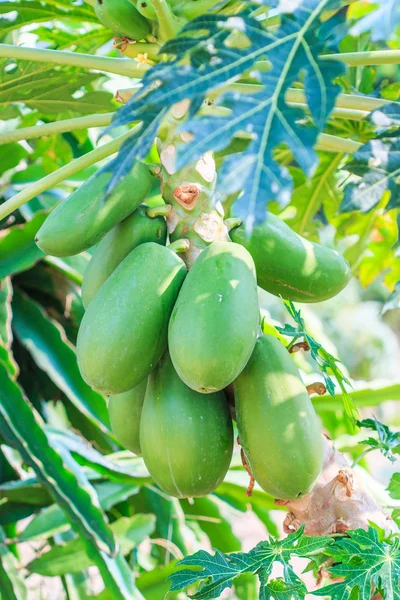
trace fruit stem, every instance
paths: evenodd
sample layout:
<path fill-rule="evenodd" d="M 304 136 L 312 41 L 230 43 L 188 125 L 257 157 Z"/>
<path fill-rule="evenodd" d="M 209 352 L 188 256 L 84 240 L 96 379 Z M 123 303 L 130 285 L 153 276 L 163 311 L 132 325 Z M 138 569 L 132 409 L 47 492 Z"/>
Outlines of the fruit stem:
<path fill-rule="evenodd" d="M 78 172 L 115 153 L 128 138 L 137 133 L 141 127 L 141 123 L 137 125 L 124 134 L 99 147 L 88 153 L 72 161 L 66 165 L 44 177 L 38 181 L 26 186 L 23 190 L 12 197 L 0 206 L 0 220 L 4 218 L 36 196 L 56 185 Z"/>
<path fill-rule="evenodd" d="M 356 457 L 351 465 L 352 470 L 365 456 L 371 452 L 374 448 L 370 447 L 369 447 Z"/>
<path fill-rule="evenodd" d="M 360 149 L 363 144 L 350 139 L 346 139 L 341 137 L 335 136 L 328 134 L 323 133 L 318 136 L 317 143 L 315 147 L 316 149 L 334 152 L 342 152 L 353 153 Z"/>
<path fill-rule="evenodd" d="M 151 218 L 155 218 L 159 216 L 167 216 L 172 210 L 172 206 L 168 204 L 164 204 L 160 205 L 148 208 L 146 211 L 147 216 Z"/>
<path fill-rule="evenodd" d="M 41 49 L 4 44 L 0 44 L 0 57 L 40 62 L 50 63 L 58 65 L 65 65 L 102 71 L 137 78 L 142 78 L 144 74 L 151 66 L 144 64 L 139 65 L 136 61 L 119 58 L 101 57 L 73 52 L 45 49 Z"/>
<path fill-rule="evenodd" d="M 160 45 L 156 43 L 128 42 L 114 42 L 113 47 L 123 54 L 126 57 L 135 59 L 140 55 L 147 55 L 150 59 L 155 59 L 159 58 L 158 53 L 160 49 Z"/>
<path fill-rule="evenodd" d="M 50 135 L 74 131 L 89 128 L 106 126 L 110 124 L 114 113 L 111 112 L 103 114 L 96 114 L 53 122 L 4 132 L 0 134 L 0 145 L 23 140 L 27 140 Z"/>
<path fill-rule="evenodd" d="M 233 217 L 225 220 L 224 223 L 228 230 L 229 231 L 231 231 L 233 229 L 241 226 L 243 222 L 242 219 Z"/>
<path fill-rule="evenodd" d="M 167 1 L 165 0 L 152 0 L 153 7 L 156 14 L 159 28 L 158 31 L 158 38 L 161 42 L 165 42 L 175 37 L 184 25 L 178 21 L 172 11 Z"/>
<path fill-rule="evenodd" d="M 173 251 L 177 253 L 183 253 L 187 252 L 190 248 L 190 241 L 187 239 L 183 238 L 178 240 L 177 240 L 168 245 L 168 248 Z"/>

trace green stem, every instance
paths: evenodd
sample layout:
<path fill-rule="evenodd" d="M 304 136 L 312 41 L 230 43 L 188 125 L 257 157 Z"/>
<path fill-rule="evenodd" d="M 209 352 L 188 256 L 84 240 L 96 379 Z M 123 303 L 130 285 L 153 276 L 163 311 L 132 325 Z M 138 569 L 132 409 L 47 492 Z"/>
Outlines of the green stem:
<path fill-rule="evenodd" d="M 0 220 L 8 216 L 15 210 L 38 195 L 60 183 L 69 177 L 99 161 L 117 152 L 123 142 L 129 138 L 141 128 L 141 124 L 138 124 L 129 131 L 113 140 L 80 157 L 72 161 L 58 170 L 27 186 L 21 191 L 0 206 Z"/>
<path fill-rule="evenodd" d="M 364 66 L 377 65 L 400 64 L 400 50 L 381 50 L 377 51 L 355 52 L 332 54 L 319 56 L 324 60 L 345 62 L 344 63 L 350 66 Z"/>
<path fill-rule="evenodd" d="M 362 143 L 356 141 L 335 136 L 328 134 L 323 133 L 319 135 L 318 140 L 316 145 L 316 149 L 329 151 L 336 152 L 342 152 L 353 153 L 357 151 L 362 145 Z"/>
<path fill-rule="evenodd" d="M 173 251 L 177 253 L 182 253 L 187 252 L 190 248 L 190 241 L 187 239 L 183 238 L 178 240 L 177 240 L 168 245 L 168 248 Z"/>
<path fill-rule="evenodd" d="M 63 120 L 51 123 L 13 130 L 0 133 L 0 145 L 23 140 L 27 140 L 50 135 L 95 127 L 107 126 L 111 123 L 114 112 L 102 114 L 95 114 L 86 116 Z"/>
<path fill-rule="evenodd" d="M 355 459 L 351 465 L 352 470 L 367 454 L 368 454 L 374 449 L 370 447 L 364 451 L 357 457 Z"/>
<path fill-rule="evenodd" d="M 380 51 L 358 52 L 319 55 L 319 59 L 330 61 L 339 61 L 343 62 L 349 66 L 367 66 L 393 64 L 400 64 L 400 50 L 384 50 Z M 253 68 L 263 72 L 268 72 L 271 68 L 271 63 L 266 60 L 255 61 Z"/>
<path fill-rule="evenodd" d="M 150 59 L 159 59 L 158 53 L 160 49 L 160 45 L 155 43 L 141 43 L 143 42 L 127 43 L 124 42 L 120 44 L 114 44 L 114 48 L 118 49 L 123 55 L 129 58 L 136 58 L 140 54 L 147 54 Z"/>
<path fill-rule="evenodd" d="M 158 38 L 161 42 L 165 42 L 175 37 L 181 29 L 183 25 L 183 22 L 179 22 L 175 17 L 167 1 L 165 0 L 152 0 L 153 7 L 156 14 L 159 28 L 158 33 Z"/>
<path fill-rule="evenodd" d="M 301 336 L 295 336 L 286 347 L 287 351 L 289 352 L 299 338 Z"/>
<path fill-rule="evenodd" d="M 157 206 L 151 207 L 146 210 L 146 213 L 148 217 L 153 218 L 160 216 L 166 217 L 172 210 L 172 206 L 168 204 L 163 204 Z"/>
<path fill-rule="evenodd" d="M 225 220 L 224 223 L 228 230 L 229 231 L 231 231 L 233 229 L 241 226 L 243 222 L 242 219 L 233 217 Z"/>
<path fill-rule="evenodd" d="M 393 102 L 382 98 L 375 98 L 359 95 L 339 94 L 336 100 L 336 105 L 334 110 L 332 116 L 347 118 L 355 120 L 359 120 L 364 117 L 373 110 Z M 211 92 L 207 95 L 211 100 L 215 99 L 220 95 L 222 91 L 231 91 L 245 94 L 248 93 L 254 94 L 263 89 L 262 84 L 252 84 L 237 82 Z M 288 88 L 285 98 L 288 104 L 297 105 L 307 105 L 305 94 L 302 89 Z M 398 105 L 400 109 L 400 103 L 394 103 Z"/>
<path fill-rule="evenodd" d="M 102 71 L 137 78 L 142 78 L 149 65 L 139 65 L 133 60 L 95 56 L 91 55 L 72 52 L 55 50 L 30 48 L 5 44 L 0 44 L 0 57 L 14 59 L 50 63 L 58 65 L 65 65 Z"/>

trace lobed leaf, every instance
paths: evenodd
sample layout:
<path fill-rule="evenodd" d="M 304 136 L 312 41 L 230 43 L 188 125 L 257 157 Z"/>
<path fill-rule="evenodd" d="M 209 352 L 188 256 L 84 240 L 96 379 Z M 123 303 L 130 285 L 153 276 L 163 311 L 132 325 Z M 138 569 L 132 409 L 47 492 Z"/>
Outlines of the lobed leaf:
<path fill-rule="evenodd" d="M 191 100 L 189 116 L 180 128 L 192 134 L 193 140 L 181 146 L 176 167 L 181 168 L 207 151 L 224 149 L 238 132 L 247 134 L 251 140 L 245 152 L 226 158 L 219 173 L 219 185 L 224 195 L 243 189 L 243 195 L 236 205 L 237 212 L 249 226 L 264 219 L 266 202 L 274 198 L 287 204 L 292 188 L 292 182 L 287 169 L 276 162 L 272 151 L 282 143 L 289 147 L 301 168 L 310 176 L 317 166 L 317 156 L 313 149 L 317 136 L 324 126 L 334 105 L 340 87 L 334 81 L 343 71 L 343 66 L 336 62 L 326 61 L 321 54 L 329 43 L 328 25 L 321 29 L 320 16 L 326 11 L 340 7 L 336 0 L 304 0 L 290 16 L 282 15 L 280 26 L 272 32 L 264 28 L 263 23 L 251 17 L 251 11 L 245 11 L 236 17 L 207 14 L 186 24 L 179 36 L 166 44 L 161 51 L 176 55 L 176 60 L 156 65 L 143 77 L 143 87 L 116 115 L 114 126 L 137 120 L 142 120 L 141 142 L 132 138 L 120 152 L 119 161 L 114 163 L 114 176 L 109 185 L 115 185 L 135 156 L 142 157 L 149 151 L 149 145 L 159 125 L 157 121 L 167 108 L 185 99 Z M 197 113 L 208 90 L 222 87 L 247 71 L 263 85 L 262 91 L 253 95 L 240 96 L 223 89 L 218 103 L 229 109 L 227 116 L 199 116 Z M 304 74 L 305 95 L 314 123 L 304 123 L 305 114 L 299 109 L 288 105 L 285 100 L 285 92 Z M 238 29 L 248 42 L 244 44 L 227 43 L 229 36 Z M 189 56 L 190 65 L 181 62 Z"/>

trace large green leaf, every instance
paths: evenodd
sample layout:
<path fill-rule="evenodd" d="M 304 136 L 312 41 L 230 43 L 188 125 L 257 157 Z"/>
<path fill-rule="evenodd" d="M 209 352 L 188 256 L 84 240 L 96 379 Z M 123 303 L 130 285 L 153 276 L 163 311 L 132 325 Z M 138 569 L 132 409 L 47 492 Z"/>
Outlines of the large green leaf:
<path fill-rule="evenodd" d="M 80 21 L 84 20 L 97 22 L 94 12 L 84 5 L 81 7 L 65 3 L 58 1 L 56 5 L 54 2 L 47 2 L 25 1 L 20 2 L 12 1 L 0 3 L 0 14 L 13 13 L 6 18 L 1 20 L 0 31 L 2 35 L 24 26 L 48 21 L 68 19 Z"/>
<path fill-rule="evenodd" d="M 92 565 L 93 563 L 86 553 L 81 539 L 77 538 L 63 545 L 58 545 L 31 562 L 27 567 L 30 571 L 49 577 L 64 575 L 68 573 L 77 573 Z M 129 518 L 124 517 L 112 523 L 110 527 L 117 539 L 119 543 L 122 554 L 127 554 L 135 547 L 154 531 L 155 523 L 155 519 L 154 515 L 149 515 L 138 514 Z"/>
<path fill-rule="evenodd" d="M 58 533 L 66 532 L 70 526 L 65 514 L 58 504 L 54 504 L 43 510 L 31 520 L 19 536 L 20 541 L 30 541 L 42 539 L 46 539 Z M 107 481 L 94 486 L 100 503 L 101 508 L 105 511 L 117 504 L 138 493 L 140 487 L 129 484 L 110 482 Z"/>
<path fill-rule="evenodd" d="M 7 545 L 5 543 L 6 536 L 2 528 L 0 526 L 0 591 L 2 600 L 27 600 L 27 590 L 23 578 L 18 570 L 17 561 Z"/>
<path fill-rule="evenodd" d="M 337 188 L 338 178 L 338 166 L 342 158 L 342 154 L 333 155 L 330 153 L 320 154 L 320 163 L 315 173 L 311 179 L 307 178 L 300 169 L 292 169 L 291 171 L 295 184 L 295 188 L 291 199 L 290 208 L 290 212 L 295 212 L 294 217 L 288 220 L 288 224 L 297 232 L 301 235 L 305 235 L 309 237 L 314 234 L 317 227 L 315 217 L 322 209 L 325 215 L 330 215 L 335 214 L 339 206 L 342 195 L 341 191 Z"/>
<path fill-rule="evenodd" d="M 5 439 L 18 450 L 23 458 L 34 470 L 39 480 L 43 482 L 54 496 L 78 530 L 84 536 L 99 550 L 115 553 L 116 548 L 114 538 L 105 521 L 92 487 L 82 487 L 82 480 L 78 482 L 76 476 L 63 461 L 58 453 L 52 448 L 46 435 L 41 425 L 40 418 L 24 397 L 18 385 L 10 379 L 4 366 L 0 362 L 0 414 L 2 418 L 0 422 L 0 432 Z"/>
<path fill-rule="evenodd" d="M 35 505 L 41 507 L 52 503 L 52 499 L 48 489 L 39 483 L 35 477 L 34 479 L 16 480 L 0 484 L 0 498 L 9 500 L 8 501 Z"/>
<path fill-rule="evenodd" d="M 37 232 L 47 217 L 47 213 L 41 212 L 37 212 L 31 221 L 28 221 L 21 225 L 15 225 L 1 232 L 0 241 L 0 279 L 28 269 L 44 256 L 44 254 L 35 243 L 35 237 Z"/>
<path fill-rule="evenodd" d="M 0 116 L 4 119 L 15 117 L 19 114 L 18 104 L 23 103 L 28 107 L 47 115 L 53 115 L 65 113 L 69 111 L 79 114 L 94 114 L 113 110 L 112 94 L 104 91 L 86 91 L 77 98 L 76 93 L 88 86 L 99 77 L 95 74 L 84 74 L 78 69 L 60 71 L 46 65 L 23 61 L 18 61 L 15 70 L 5 69 L 6 60 L 0 60 Z"/>
<path fill-rule="evenodd" d="M 13 325 L 17 338 L 28 350 L 37 364 L 67 396 L 74 405 L 104 432 L 109 434 L 109 426 L 108 413 L 105 399 L 99 394 L 95 392 L 83 381 L 78 368 L 75 353 L 72 346 L 67 340 L 63 331 L 59 325 L 45 314 L 38 304 L 19 293 L 14 296 L 12 307 L 14 312 Z"/>

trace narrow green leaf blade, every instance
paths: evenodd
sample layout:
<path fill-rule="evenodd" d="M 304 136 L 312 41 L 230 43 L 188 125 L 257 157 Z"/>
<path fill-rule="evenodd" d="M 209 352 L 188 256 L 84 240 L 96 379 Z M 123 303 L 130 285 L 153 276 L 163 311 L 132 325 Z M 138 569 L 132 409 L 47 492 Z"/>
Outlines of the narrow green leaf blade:
<path fill-rule="evenodd" d="M 17 338 L 28 350 L 37 364 L 67 396 L 73 404 L 105 433 L 109 434 L 109 423 L 107 406 L 104 397 L 91 389 L 83 380 L 79 371 L 73 346 L 69 343 L 62 328 L 54 321 L 45 315 L 42 309 L 36 303 L 19 293 L 15 293 L 12 306 L 14 312 L 13 325 Z"/>
<path fill-rule="evenodd" d="M 29 269 L 39 260 L 45 255 L 35 243 L 35 237 L 39 229 L 47 217 L 47 213 L 43 212 L 37 212 L 32 219 L 21 225 L 15 225 L 1 232 L 0 243 L 0 279 L 16 273 Z"/>
<path fill-rule="evenodd" d="M 64 575 L 70 573 L 78 573 L 92 565 L 93 562 L 86 552 L 84 544 L 80 538 L 77 538 L 63 545 L 56 545 L 50 550 L 31 562 L 27 567 L 32 572 L 51 577 Z M 154 515 L 148 514 L 139 514 L 129 518 L 124 517 L 114 522 L 110 527 L 119 542 L 121 554 L 127 554 L 153 532 L 155 527 L 155 519 Z"/>
<path fill-rule="evenodd" d="M 44 509 L 30 521 L 19 537 L 19 541 L 31 541 L 39 539 L 46 539 L 57 533 L 65 531 L 69 528 L 69 522 L 64 513 L 58 504 L 54 504 Z M 108 510 L 115 505 L 138 493 L 140 487 L 129 484 L 110 482 L 99 483 L 95 488 L 102 510 Z"/>
<path fill-rule="evenodd" d="M 32 468 L 42 482 L 46 485 L 82 536 L 88 539 L 92 545 L 102 551 L 112 554 L 116 552 L 115 540 L 109 528 L 99 507 L 93 503 L 93 498 L 87 489 L 83 488 L 73 472 L 66 466 L 58 453 L 50 446 L 47 436 L 39 424 L 39 418 L 23 396 L 22 392 L 18 385 L 10 379 L 4 365 L 0 364 L 0 432 L 9 443 L 16 447 L 25 460 Z"/>
<path fill-rule="evenodd" d="M 0 526 L 0 590 L 2 600 L 27 600 L 27 590 L 24 581 L 18 572 L 15 556 L 11 552 L 5 542 L 6 537 L 3 529 Z"/>

